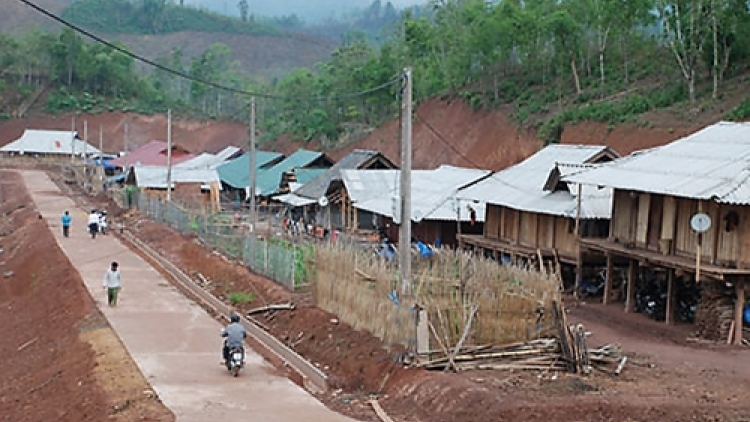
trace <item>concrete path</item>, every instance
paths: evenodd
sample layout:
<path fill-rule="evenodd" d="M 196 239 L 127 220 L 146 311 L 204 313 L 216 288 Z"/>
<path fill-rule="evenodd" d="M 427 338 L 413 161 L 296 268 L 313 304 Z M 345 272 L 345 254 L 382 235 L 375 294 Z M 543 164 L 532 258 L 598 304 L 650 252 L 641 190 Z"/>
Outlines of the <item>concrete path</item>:
<path fill-rule="evenodd" d="M 220 363 L 222 340 L 220 336 L 221 324 L 209 316 L 204 310 L 181 294 L 151 266 L 110 235 L 91 239 L 86 230 L 86 212 L 77 208 L 71 199 L 63 195 L 45 173 L 37 171 L 23 171 L 24 181 L 40 213 L 48 223 L 60 246 L 80 273 L 88 289 L 146 378 L 163 401 L 175 414 L 178 422 L 204 422 L 254 420 L 267 422 L 298 421 L 316 422 L 320 421 L 343 422 L 352 420 L 330 410 L 285 377 L 276 374 L 275 369 L 254 352 L 248 350 L 246 367 L 238 378 L 233 378 Z M 120 263 L 123 285 L 117 308 L 107 307 L 102 278 L 112 260 Z M 59 218 L 64 210 L 70 210 L 73 220 L 69 239 L 63 237 Z"/>

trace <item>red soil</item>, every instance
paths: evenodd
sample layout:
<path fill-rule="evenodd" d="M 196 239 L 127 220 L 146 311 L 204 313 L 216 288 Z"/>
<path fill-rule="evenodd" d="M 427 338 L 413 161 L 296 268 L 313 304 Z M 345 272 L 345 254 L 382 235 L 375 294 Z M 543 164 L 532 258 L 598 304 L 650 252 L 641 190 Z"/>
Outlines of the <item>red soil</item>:
<path fill-rule="evenodd" d="M 101 358 L 103 341 L 114 337 L 84 287 L 79 275 L 58 247 L 45 221 L 37 215 L 18 173 L 0 171 L 2 202 L 0 206 L 0 343 L 0 420 L 17 422 L 28 421 L 68 421 L 72 422 L 113 420 L 129 422 L 142 421 L 172 421 L 174 416 L 159 403 L 142 395 L 149 387 L 133 363 L 122 351 L 111 354 L 124 357 L 112 365 Z M 111 395 L 116 383 L 123 387 L 128 383 L 127 390 L 120 389 Z M 106 376 L 113 377 L 114 381 L 107 381 Z"/>

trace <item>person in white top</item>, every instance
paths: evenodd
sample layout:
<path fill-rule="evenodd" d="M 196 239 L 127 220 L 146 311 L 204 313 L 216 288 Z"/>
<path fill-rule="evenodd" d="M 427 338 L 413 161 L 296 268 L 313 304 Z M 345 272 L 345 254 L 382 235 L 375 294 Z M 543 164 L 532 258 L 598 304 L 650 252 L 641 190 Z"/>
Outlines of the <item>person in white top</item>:
<path fill-rule="evenodd" d="M 99 218 L 98 227 L 99 231 L 102 235 L 106 235 L 107 231 L 107 212 L 105 211 L 100 211 L 99 214 Z"/>
<path fill-rule="evenodd" d="M 95 238 L 97 233 L 99 229 L 99 215 L 96 210 L 92 210 L 88 217 L 88 221 L 87 221 L 89 232 L 93 240 Z"/>
<path fill-rule="evenodd" d="M 107 291 L 108 305 L 113 307 L 117 305 L 118 294 L 121 287 L 121 274 L 119 270 L 119 266 L 117 262 L 112 262 L 109 270 L 105 274 L 103 281 L 103 286 Z"/>

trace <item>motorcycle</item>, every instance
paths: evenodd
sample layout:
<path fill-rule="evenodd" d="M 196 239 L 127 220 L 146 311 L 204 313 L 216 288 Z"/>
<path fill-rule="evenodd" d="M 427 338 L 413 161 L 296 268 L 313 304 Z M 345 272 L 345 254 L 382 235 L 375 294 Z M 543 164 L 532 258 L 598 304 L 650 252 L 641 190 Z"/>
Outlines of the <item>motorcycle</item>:
<path fill-rule="evenodd" d="M 229 372 L 235 377 L 237 377 L 240 371 L 244 366 L 244 349 L 240 347 L 234 347 L 229 350 L 229 357 L 225 364 Z"/>

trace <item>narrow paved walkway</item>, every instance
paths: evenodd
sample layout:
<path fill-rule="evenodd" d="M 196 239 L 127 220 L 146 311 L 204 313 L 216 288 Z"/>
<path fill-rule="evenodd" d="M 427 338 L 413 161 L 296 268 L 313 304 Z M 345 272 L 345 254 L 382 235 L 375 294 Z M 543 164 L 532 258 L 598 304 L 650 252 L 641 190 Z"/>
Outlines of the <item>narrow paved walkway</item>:
<path fill-rule="evenodd" d="M 153 268 L 113 236 L 99 236 L 92 240 L 86 231 L 86 212 L 76 208 L 73 201 L 64 195 L 45 173 L 37 171 L 23 171 L 24 181 L 40 213 L 48 223 L 60 246 L 80 273 L 88 289 L 142 372 L 165 404 L 175 413 L 178 422 L 204 422 L 252 420 L 268 422 L 317 421 L 343 422 L 352 420 L 328 409 L 302 389 L 276 373 L 273 367 L 248 349 L 247 358 L 248 364 L 238 378 L 233 378 L 220 363 L 221 338 L 220 333 L 221 325 L 178 291 Z M 106 294 L 101 281 L 111 261 L 119 261 L 124 285 L 116 308 L 106 306 Z M 69 210 L 73 217 L 70 238 L 63 238 L 59 218 L 64 210 Z"/>

